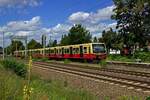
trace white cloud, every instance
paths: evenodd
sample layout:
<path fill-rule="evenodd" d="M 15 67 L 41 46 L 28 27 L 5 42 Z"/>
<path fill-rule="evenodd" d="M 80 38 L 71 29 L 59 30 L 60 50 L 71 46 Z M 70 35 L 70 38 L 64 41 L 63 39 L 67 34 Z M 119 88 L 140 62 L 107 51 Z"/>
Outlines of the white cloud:
<path fill-rule="evenodd" d="M 98 10 L 97 13 L 91 13 L 91 21 L 95 23 L 99 22 L 100 21 L 106 20 L 110 20 L 111 18 L 112 13 L 113 15 L 113 9 L 116 7 L 113 5 L 111 6 L 109 6 L 105 8 L 101 9 Z"/>
<path fill-rule="evenodd" d="M 16 31 L 33 31 L 38 29 L 40 25 L 41 21 L 40 22 L 40 18 L 38 15 L 37 17 L 33 17 L 31 20 L 27 21 L 12 21 L 6 24 L 8 25 L 4 26 L 6 27 L 6 31 L 13 31 L 11 32 Z"/>
<path fill-rule="evenodd" d="M 113 28 L 111 29 L 116 29 L 117 23 L 118 22 L 115 22 L 110 24 L 107 26 Z"/>
<path fill-rule="evenodd" d="M 86 25 L 86 29 L 87 29 L 92 33 L 93 37 L 96 36 L 100 37 L 102 33 L 103 30 L 109 30 L 111 27 L 114 31 L 116 28 L 117 23 L 115 22 L 113 23 L 107 24 L 101 23 L 93 25 Z"/>
<path fill-rule="evenodd" d="M 2 31 L 5 32 L 5 35 L 10 32 L 14 34 L 13 35 L 21 36 L 30 35 L 30 36 L 34 34 L 39 34 L 37 35 L 45 33 L 46 34 L 50 32 L 50 29 L 42 27 L 41 26 L 41 20 L 39 16 L 35 16 L 37 17 L 33 17 L 32 19 L 24 21 L 14 21 L 8 22 L 5 26 L 1 27 L 0 28 L 1 33 Z"/>
<path fill-rule="evenodd" d="M 59 34 L 63 33 L 67 33 L 71 27 L 70 25 L 64 24 L 57 24 L 57 25 L 51 28 L 50 29 L 51 34 L 52 33 L 57 33 L 55 34 L 61 33 Z"/>
<path fill-rule="evenodd" d="M 9 8 L 18 7 L 31 6 L 37 6 L 41 4 L 41 1 L 40 3 L 41 0 L 0 0 L 0 7 Z"/>
<path fill-rule="evenodd" d="M 107 25 L 102 23 L 95 25 L 86 25 L 86 28 L 92 33 L 99 33 L 103 31 L 105 28 L 106 30 Z"/>
<path fill-rule="evenodd" d="M 86 27 L 86 29 L 87 29 L 91 32 L 93 36 L 99 35 L 100 36 L 103 30 L 108 30 L 111 26 L 114 30 L 116 26 L 116 21 L 115 23 L 105 24 L 104 22 L 109 20 L 110 22 L 111 18 L 112 13 L 113 15 L 113 9 L 116 7 L 113 5 L 111 6 L 110 6 L 97 10 L 97 12 L 77 12 L 70 15 L 68 19 L 70 23 L 75 24 L 80 23 Z"/>
<path fill-rule="evenodd" d="M 60 39 L 61 35 L 64 34 L 68 33 L 69 29 L 73 26 L 66 24 L 58 24 L 55 26 L 50 28 L 42 27 L 42 25 L 41 18 L 38 16 L 34 17 L 32 19 L 23 21 L 23 20 L 18 21 L 14 21 L 8 22 L 5 26 L 1 27 L 0 28 L 0 38 L 2 37 L 1 34 L 2 36 L 1 32 L 5 32 L 5 38 L 10 38 L 8 37 L 12 35 L 17 36 L 28 36 L 29 38 L 29 40 L 33 38 L 34 39 L 35 39 L 40 42 L 41 40 L 41 36 L 42 34 L 46 34 L 47 38 L 47 40 L 49 39 L 49 35 L 50 35 L 54 38 L 52 39 Z M 9 34 L 10 33 L 12 34 Z"/>
<path fill-rule="evenodd" d="M 85 12 L 75 12 L 77 13 L 73 13 L 70 17 L 69 15 L 69 21 L 76 23 L 80 23 L 85 21 L 89 19 L 90 14 Z"/>
<path fill-rule="evenodd" d="M 42 22 L 40 17 L 38 16 L 32 18 L 32 19 L 24 21 L 23 20 L 19 21 L 14 21 L 8 22 L 5 26 L 1 27 L 0 26 L 0 31 L 11 32 L 15 33 L 13 34 L 21 36 L 30 35 L 30 38 L 33 38 L 39 41 L 41 40 L 41 36 L 42 34 L 46 34 L 47 36 L 51 35 L 54 41 L 54 39 L 56 39 L 60 40 L 62 34 L 67 34 L 69 30 L 73 25 L 77 23 L 81 23 L 87 29 L 91 32 L 93 36 L 97 36 L 100 37 L 103 30 L 108 30 L 111 26 L 114 30 L 115 28 L 117 23 L 116 22 L 112 23 L 109 24 L 104 23 L 106 21 L 108 23 L 107 21 L 110 20 L 111 20 L 110 17 L 112 13 L 112 8 L 113 10 L 114 6 L 110 6 L 102 9 L 100 9 L 95 13 L 93 12 L 89 13 L 80 11 L 82 12 L 80 12 L 74 13 L 68 17 L 70 23 L 62 24 L 57 24 L 56 26 L 48 28 L 44 27 L 42 27 Z M 102 22 L 100 21 L 103 21 L 103 24 Z M 48 40 L 48 37 L 47 38 Z"/>
<path fill-rule="evenodd" d="M 91 13 L 85 12 L 79 12 L 73 13 L 73 14 L 69 16 L 69 21 L 72 23 L 85 23 L 92 24 L 99 23 L 101 21 L 110 20 L 111 18 L 112 13 L 113 15 L 113 9 L 116 7 L 113 5 L 111 6 L 109 6 L 105 8 L 101 9 L 99 9 L 96 13 L 92 12 Z"/>

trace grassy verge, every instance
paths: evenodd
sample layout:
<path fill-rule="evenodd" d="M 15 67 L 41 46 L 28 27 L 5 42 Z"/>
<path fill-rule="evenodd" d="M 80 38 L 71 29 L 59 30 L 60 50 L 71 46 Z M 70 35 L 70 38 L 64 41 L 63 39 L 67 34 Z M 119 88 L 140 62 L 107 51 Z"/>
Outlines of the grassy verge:
<path fill-rule="evenodd" d="M 109 55 L 107 59 L 107 60 L 112 61 L 116 61 L 129 62 L 135 62 L 135 59 L 134 58 L 130 56 L 126 56 L 116 55 Z"/>
<path fill-rule="evenodd" d="M 107 59 L 107 60 L 112 61 L 116 61 L 129 62 L 137 62 L 139 59 L 141 62 L 150 63 L 150 52 L 137 52 L 132 56 L 128 56 L 114 55 L 109 55 Z"/>

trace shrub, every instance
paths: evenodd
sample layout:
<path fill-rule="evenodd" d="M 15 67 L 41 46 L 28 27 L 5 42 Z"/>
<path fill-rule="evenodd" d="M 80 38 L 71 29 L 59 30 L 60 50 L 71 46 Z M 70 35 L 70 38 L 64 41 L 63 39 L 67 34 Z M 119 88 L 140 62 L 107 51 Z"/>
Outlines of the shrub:
<path fill-rule="evenodd" d="M 115 55 L 109 55 L 107 59 L 109 60 L 116 61 L 120 61 L 129 62 L 133 62 L 135 58 L 132 56 L 127 56 Z"/>
<path fill-rule="evenodd" d="M 145 62 L 146 61 L 150 61 L 150 52 L 137 52 L 134 54 L 134 58 L 139 59 L 140 59 Z"/>
<path fill-rule="evenodd" d="M 25 78 L 27 72 L 27 68 L 24 63 L 18 62 L 14 59 L 6 59 L 2 61 L 2 64 L 4 68 L 13 70 L 16 74 L 20 76 Z"/>

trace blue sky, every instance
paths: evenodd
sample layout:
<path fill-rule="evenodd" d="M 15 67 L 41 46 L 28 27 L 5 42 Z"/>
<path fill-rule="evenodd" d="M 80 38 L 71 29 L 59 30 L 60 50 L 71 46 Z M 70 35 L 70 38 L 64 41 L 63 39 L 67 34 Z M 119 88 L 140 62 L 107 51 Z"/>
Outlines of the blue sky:
<path fill-rule="evenodd" d="M 112 0 L 13 0 L 0 0 L 0 31 L 4 31 L 5 33 L 10 32 L 15 35 L 30 35 L 30 38 L 33 38 L 39 41 L 40 41 L 40 38 L 41 34 L 45 33 L 49 38 L 50 34 L 53 38 L 54 39 L 58 39 L 59 41 L 62 34 L 66 34 L 68 31 L 74 24 L 79 23 L 83 24 L 91 32 L 93 36 L 100 36 L 102 31 L 102 30 L 107 29 L 107 28 L 112 26 L 113 27 L 115 26 L 116 22 L 110 19 L 111 14 L 114 7 L 113 2 Z M 1 32 L 0 35 L 1 37 Z"/>

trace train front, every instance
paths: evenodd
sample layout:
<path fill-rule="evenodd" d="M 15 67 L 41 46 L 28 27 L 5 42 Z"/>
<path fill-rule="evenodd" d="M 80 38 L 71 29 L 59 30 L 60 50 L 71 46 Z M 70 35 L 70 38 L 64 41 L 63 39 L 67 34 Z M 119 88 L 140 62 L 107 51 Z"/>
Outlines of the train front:
<path fill-rule="evenodd" d="M 101 60 L 106 59 L 107 56 L 106 47 L 104 43 L 92 43 L 92 50 L 95 57 L 93 57 L 97 60 Z"/>

